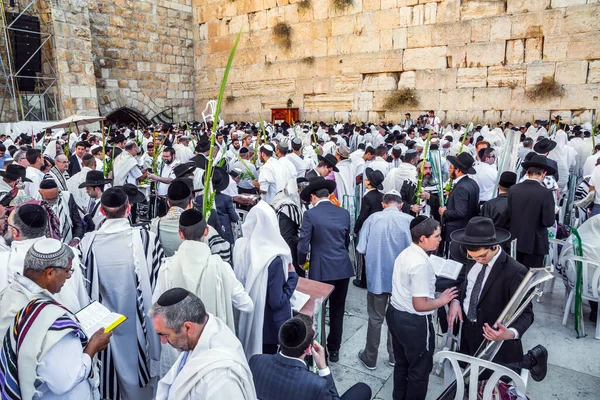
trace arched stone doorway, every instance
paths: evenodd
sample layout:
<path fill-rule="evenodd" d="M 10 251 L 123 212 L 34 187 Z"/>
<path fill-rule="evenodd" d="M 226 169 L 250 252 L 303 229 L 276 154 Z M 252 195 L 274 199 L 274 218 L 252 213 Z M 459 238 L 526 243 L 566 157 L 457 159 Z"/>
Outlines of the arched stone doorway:
<path fill-rule="evenodd" d="M 112 123 L 127 124 L 127 125 L 131 124 L 138 125 L 142 127 L 146 126 L 151 124 L 147 118 L 137 111 L 127 107 L 123 107 L 113 111 L 106 116 L 106 120 L 110 121 Z"/>

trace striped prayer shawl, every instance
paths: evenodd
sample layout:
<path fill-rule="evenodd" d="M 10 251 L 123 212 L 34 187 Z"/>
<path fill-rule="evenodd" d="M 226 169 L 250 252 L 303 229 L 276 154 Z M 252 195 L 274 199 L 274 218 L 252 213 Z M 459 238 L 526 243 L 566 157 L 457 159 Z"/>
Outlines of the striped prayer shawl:
<path fill-rule="evenodd" d="M 207 235 L 206 242 L 211 250 L 211 254 L 220 256 L 223 261 L 231 265 L 232 265 L 232 259 L 231 244 L 221 237 L 213 227 L 209 227 L 209 234 Z"/>
<path fill-rule="evenodd" d="M 58 340 L 49 340 L 47 336 L 48 332 L 58 332 L 63 331 L 73 334 L 81 340 L 82 349 L 88 345 L 88 339 L 77 323 L 74 316 L 62 305 L 53 301 L 42 299 L 34 299 L 15 315 L 13 323 L 5 337 L 0 355 L 0 395 L 2 399 L 11 399 L 16 400 L 21 399 L 21 388 L 19 378 L 19 355 L 22 348 L 29 352 L 42 353 L 42 349 L 32 349 L 27 347 L 31 345 L 27 340 L 32 336 L 44 334 L 45 338 L 42 345 L 47 349 L 51 348 Z M 37 332 L 31 329 L 32 325 L 48 306 L 54 306 L 63 309 L 66 313 L 56 319 L 50 326 L 47 332 Z M 55 339 L 62 337 L 56 334 Z M 33 365 L 34 370 L 38 365 Z"/>
<path fill-rule="evenodd" d="M 136 300 L 136 312 L 137 320 L 142 332 L 142 338 L 138 334 L 137 347 L 138 381 L 139 387 L 145 387 L 151 379 L 149 360 L 149 351 L 148 330 L 145 317 L 148 310 L 144 307 L 140 272 L 135 270 Z M 116 369 L 112 352 L 112 347 L 109 343 L 108 348 L 100 353 L 99 358 L 102 364 L 102 368 L 100 376 L 100 389 L 101 397 L 113 400 L 119 400 L 121 396 L 121 391 L 118 384 L 118 373 Z M 142 243 L 142 250 L 146 257 L 143 262 L 150 265 L 149 271 L 149 279 L 152 293 L 155 288 L 162 259 L 164 254 L 157 235 L 152 242 L 148 231 L 144 229 L 133 229 L 139 231 Z M 93 300 L 93 291 L 94 281 L 97 277 L 97 266 L 92 244 L 85 259 L 86 287 L 88 294 Z M 102 304 L 101 295 L 98 300 Z"/>

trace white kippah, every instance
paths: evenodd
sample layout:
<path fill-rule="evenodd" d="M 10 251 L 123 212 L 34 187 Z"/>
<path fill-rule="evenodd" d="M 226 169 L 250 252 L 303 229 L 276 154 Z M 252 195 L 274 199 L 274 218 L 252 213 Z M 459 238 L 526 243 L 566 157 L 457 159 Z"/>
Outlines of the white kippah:
<path fill-rule="evenodd" d="M 271 152 L 275 151 L 274 150 L 273 147 L 269 144 L 264 144 L 262 147 L 266 150 L 270 151 Z"/>
<path fill-rule="evenodd" d="M 401 197 L 402 197 L 400 193 L 396 190 L 394 189 L 392 189 L 388 191 L 384 194 L 387 195 L 395 195 Z"/>
<path fill-rule="evenodd" d="M 49 238 L 45 238 L 35 242 L 29 251 L 30 255 L 38 259 L 48 260 L 57 259 L 64 255 L 68 247 L 61 242 L 55 239 Z"/>

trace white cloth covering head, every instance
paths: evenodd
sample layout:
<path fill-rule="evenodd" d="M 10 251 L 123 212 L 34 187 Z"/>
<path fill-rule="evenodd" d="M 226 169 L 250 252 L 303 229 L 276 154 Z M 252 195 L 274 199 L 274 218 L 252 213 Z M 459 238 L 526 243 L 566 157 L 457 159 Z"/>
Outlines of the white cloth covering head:
<path fill-rule="evenodd" d="M 52 140 L 47 144 L 46 148 L 42 154 L 50 157 L 53 159 L 55 159 L 57 155 L 56 150 L 56 145 L 57 141 L 56 140 Z"/>
<path fill-rule="evenodd" d="M 242 227 L 243 238 L 237 239 L 233 255 L 234 269 L 236 276 L 252 299 L 255 306 L 255 313 L 241 313 L 239 321 L 239 329 L 238 336 L 243 346 L 248 360 L 253 354 L 262 354 L 262 335 L 266 297 L 268 273 L 268 267 L 276 257 L 282 257 L 285 278 L 287 281 L 287 274 L 288 265 L 292 260 L 290 249 L 280 233 L 277 217 L 273 208 L 262 200 L 250 210 Z"/>

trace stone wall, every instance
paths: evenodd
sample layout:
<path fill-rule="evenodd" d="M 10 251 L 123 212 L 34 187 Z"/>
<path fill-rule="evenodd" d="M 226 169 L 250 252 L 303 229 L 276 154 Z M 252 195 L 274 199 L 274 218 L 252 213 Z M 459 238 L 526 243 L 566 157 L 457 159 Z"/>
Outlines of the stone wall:
<path fill-rule="evenodd" d="M 175 122 L 194 119 L 194 100 L 193 79 L 194 73 L 192 15 L 192 0 L 90 0 L 89 4 L 95 77 L 98 93 L 98 100 L 101 113 L 105 115 L 124 107 L 134 110 L 149 120 L 157 120 L 158 116 L 168 120 L 171 116 Z"/>
<path fill-rule="evenodd" d="M 591 111 L 600 107 L 600 2 L 596 0 L 354 0 L 354 5 L 341 12 L 333 8 L 330 0 L 309 0 L 308 4 L 297 0 L 194 0 L 194 29 L 196 64 L 196 115 L 200 114 L 208 99 L 216 98 L 220 82 L 235 35 L 242 29 L 242 36 L 229 79 L 223 112 L 228 119 L 255 119 L 259 110 L 268 119 L 271 107 L 283 107 L 290 98 L 306 120 L 347 119 L 350 110 L 354 121 L 397 119 L 406 111 L 418 113 L 431 108 L 448 121 L 476 119 L 487 122 L 503 119 L 520 123 L 539 117 L 547 118 L 550 112 L 569 118 L 591 119 Z M 418 110 L 385 110 L 384 103 L 392 92 L 402 87 L 415 88 L 419 101 Z M 563 88 L 563 96 L 532 99 L 526 95 L 545 78 L 550 78 Z M 291 50 L 279 45 L 273 33 L 273 27 L 283 21 L 291 27 Z"/>

